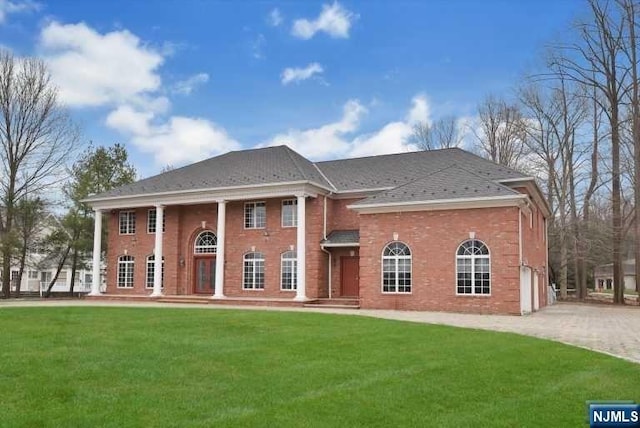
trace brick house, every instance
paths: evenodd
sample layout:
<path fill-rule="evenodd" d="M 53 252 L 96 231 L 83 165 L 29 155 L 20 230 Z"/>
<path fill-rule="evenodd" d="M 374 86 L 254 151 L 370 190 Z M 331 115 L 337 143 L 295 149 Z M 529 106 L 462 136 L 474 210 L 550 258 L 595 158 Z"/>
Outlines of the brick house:
<path fill-rule="evenodd" d="M 198 298 L 218 303 L 300 304 L 329 299 L 351 298 L 364 308 L 522 314 L 536 310 L 547 303 L 547 205 L 533 178 L 457 148 L 329 161 L 313 163 L 284 145 L 276 147 L 231 152 L 133 183 L 87 199 L 96 212 L 93 265 L 99 270 L 102 219 L 108 224 L 107 285 L 104 298 Z M 102 295 L 97 288 L 90 295 Z"/>

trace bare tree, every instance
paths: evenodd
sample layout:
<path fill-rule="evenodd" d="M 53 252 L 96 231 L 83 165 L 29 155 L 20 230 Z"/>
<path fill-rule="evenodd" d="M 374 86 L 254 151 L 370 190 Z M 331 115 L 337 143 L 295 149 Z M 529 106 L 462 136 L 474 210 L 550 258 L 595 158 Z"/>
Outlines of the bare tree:
<path fill-rule="evenodd" d="M 414 125 L 412 134 L 410 138 L 412 142 L 416 144 L 421 150 L 431 150 L 445 148 L 459 147 L 464 137 L 463 133 L 458 125 L 458 119 L 454 116 L 446 116 L 430 124 L 426 122 L 419 122 Z"/>
<path fill-rule="evenodd" d="M 497 163 L 510 167 L 516 167 L 525 153 L 525 147 L 524 140 L 525 136 L 524 121 L 518 105 L 507 103 L 504 99 L 500 99 L 490 95 L 478 106 L 479 129 L 474 130 L 482 154 Z"/>
<path fill-rule="evenodd" d="M 614 303 L 624 304 L 624 290 L 622 270 L 622 253 L 623 231 L 621 173 L 620 155 L 621 151 L 621 121 L 620 108 L 624 93 L 625 81 L 628 75 L 628 69 L 623 56 L 624 39 L 626 26 L 618 11 L 614 10 L 610 3 L 597 0 L 589 0 L 591 16 L 589 20 L 578 24 L 579 38 L 575 43 L 558 46 L 558 55 L 554 61 L 554 65 L 572 80 L 594 88 L 598 96 L 594 97 L 607 117 L 610 130 L 611 156 L 612 245 L 614 292 Z"/>
<path fill-rule="evenodd" d="M 45 64 L 40 60 L 32 58 L 15 58 L 11 53 L 0 50 L 0 235 L 2 266 L 2 279 L 3 297 L 10 297 L 10 269 L 13 247 L 6 242 L 14 236 L 14 223 L 16 204 L 27 192 L 40 193 L 55 182 L 63 168 L 65 158 L 73 149 L 77 140 L 77 130 L 58 101 L 56 88 L 52 83 Z"/>

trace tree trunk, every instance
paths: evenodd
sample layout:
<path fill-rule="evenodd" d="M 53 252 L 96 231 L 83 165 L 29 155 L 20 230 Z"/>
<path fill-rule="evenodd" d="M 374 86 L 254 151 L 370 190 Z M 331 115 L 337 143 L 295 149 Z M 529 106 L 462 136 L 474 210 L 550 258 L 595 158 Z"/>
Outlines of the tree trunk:
<path fill-rule="evenodd" d="M 71 245 L 68 245 L 65 250 L 63 256 L 60 260 L 57 267 L 56 272 L 49 285 L 48 286 L 46 291 L 44 297 L 49 298 L 51 294 L 51 291 L 56 282 L 61 271 L 67 259 L 71 249 Z"/>
<path fill-rule="evenodd" d="M 21 292 L 21 283 L 24 272 L 26 262 L 27 250 L 27 245 L 24 241 L 21 250 L 19 267 L 19 271 L 16 286 L 15 293 L 15 297 L 18 298 Z"/>
<path fill-rule="evenodd" d="M 620 155 L 620 129 L 619 114 L 617 100 L 610 100 L 611 116 L 610 115 L 611 129 L 612 157 L 612 207 L 613 215 L 612 219 L 613 231 L 613 238 L 612 242 L 613 252 L 613 269 L 614 297 L 613 302 L 616 304 L 624 304 L 624 280 L 622 268 L 622 233 L 623 227 L 622 223 L 621 200 L 621 178 Z M 611 82 L 618 82 L 614 75 Z"/>
<path fill-rule="evenodd" d="M 71 276 L 70 281 L 71 281 L 70 286 L 70 297 L 73 297 L 74 293 L 74 288 L 77 269 L 78 259 L 78 252 L 77 248 L 74 248 L 72 256 Z"/>

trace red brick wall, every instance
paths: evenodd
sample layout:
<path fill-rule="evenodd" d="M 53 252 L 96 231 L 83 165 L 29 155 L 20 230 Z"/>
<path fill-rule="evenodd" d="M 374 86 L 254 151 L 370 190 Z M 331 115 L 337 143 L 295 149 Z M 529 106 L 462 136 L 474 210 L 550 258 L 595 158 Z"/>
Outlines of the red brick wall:
<path fill-rule="evenodd" d="M 358 213 L 356 211 L 348 209 L 347 206 L 361 199 L 350 198 L 352 199 L 328 199 L 328 218 L 327 231 L 328 233 L 334 230 L 354 230 L 359 228 L 359 224 L 360 222 Z"/>
<path fill-rule="evenodd" d="M 283 228 L 281 224 L 281 199 L 266 199 L 267 220 L 265 229 L 244 229 L 244 202 L 228 202 L 226 211 L 225 292 L 227 296 L 294 298 L 296 291 L 280 291 L 281 254 L 297 244 L 297 227 Z M 163 239 L 163 251 L 165 258 L 165 268 L 164 293 L 168 295 L 193 294 L 194 257 L 193 248 L 195 237 L 204 229 L 217 231 L 217 203 L 199 205 L 166 207 L 165 211 L 166 219 L 166 229 Z M 146 273 L 146 257 L 154 252 L 155 235 L 146 233 L 147 212 L 149 208 L 136 209 L 136 235 L 118 235 L 118 210 L 107 214 L 109 228 L 107 261 L 108 265 L 107 280 L 107 293 L 122 294 L 150 294 L 151 289 L 145 289 Z M 323 237 L 323 198 L 308 198 L 306 204 L 307 296 L 312 298 L 328 296 L 327 281 L 327 255 L 320 250 L 319 244 Z M 265 255 L 265 290 L 242 290 L 243 256 L 253 248 Z M 135 257 L 134 289 L 117 288 L 117 260 L 127 249 L 127 254 Z"/>
<path fill-rule="evenodd" d="M 519 284 L 518 209 L 510 207 L 443 211 L 370 214 L 360 216 L 360 287 L 361 307 L 366 308 L 428 310 L 485 313 L 520 313 Z M 455 252 L 460 244 L 469 238 L 469 232 L 475 232 L 476 238 L 485 242 L 491 253 L 491 296 L 456 296 Z M 398 233 L 398 239 L 408 245 L 412 252 L 412 294 L 383 294 L 381 290 L 381 253 L 386 244 L 393 240 L 393 233 Z"/>

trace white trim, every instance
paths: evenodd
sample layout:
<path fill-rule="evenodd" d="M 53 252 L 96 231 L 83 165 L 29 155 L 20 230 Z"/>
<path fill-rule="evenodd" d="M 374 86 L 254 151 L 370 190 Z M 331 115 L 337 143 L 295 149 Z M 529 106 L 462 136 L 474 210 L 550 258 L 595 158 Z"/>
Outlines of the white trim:
<path fill-rule="evenodd" d="M 296 236 L 297 271 L 297 284 L 296 295 L 294 298 L 295 301 L 307 301 L 306 290 L 306 197 L 303 195 L 297 195 L 297 224 L 298 224 Z"/>
<path fill-rule="evenodd" d="M 529 176 L 524 176 L 526 177 L 513 178 L 503 179 L 493 180 L 499 183 L 506 183 L 519 182 L 534 181 L 535 183 L 535 177 Z"/>
<path fill-rule="evenodd" d="M 94 209 L 94 243 L 92 257 L 92 277 L 91 292 L 88 294 L 92 296 L 101 296 L 100 287 L 101 250 L 102 210 Z"/>
<path fill-rule="evenodd" d="M 147 220 L 146 233 L 150 235 L 156 234 L 155 233 L 155 231 L 150 232 L 148 227 L 152 224 L 149 223 L 150 217 L 150 212 L 155 211 L 157 216 L 157 212 L 156 208 L 149 208 L 147 211 Z M 165 233 L 166 225 L 166 211 L 163 217 L 163 222 L 162 233 Z M 155 220 L 153 224 L 155 228 Z"/>
<path fill-rule="evenodd" d="M 365 214 L 374 213 L 412 211 L 423 211 L 436 210 L 459 209 L 482 208 L 513 206 L 519 206 L 529 198 L 524 194 L 513 195 L 473 198 L 446 199 L 431 201 L 420 201 L 402 202 L 384 203 L 360 205 L 356 204 L 349 205 L 346 207 Z"/>
<path fill-rule="evenodd" d="M 151 294 L 152 297 L 157 297 L 162 295 L 162 268 L 164 259 L 163 252 L 163 231 L 162 233 L 164 218 L 164 205 L 156 205 L 155 232 L 154 261 L 155 264 L 154 269 L 154 282 L 153 291 Z"/>
<path fill-rule="evenodd" d="M 332 198 L 337 200 L 344 199 L 365 198 L 374 194 L 384 191 L 390 190 L 395 187 L 383 187 L 385 188 L 371 189 L 354 190 L 338 191 L 332 193 Z"/>
<path fill-rule="evenodd" d="M 116 287 L 120 289 L 133 289 L 135 285 L 135 257 L 128 255 L 123 254 L 118 256 L 117 260 L 116 281 Z M 120 267 L 121 265 L 125 266 L 130 265 L 132 270 L 131 281 L 131 286 L 127 286 L 126 283 L 127 278 L 126 269 L 124 278 L 125 280 L 125 285 L 123 286 L 120 285 Z M 131 258 L 131 260 L 121 261 L 123 257 Z"/>
<path fill-rule="evenodd" d="M 224 277 L 225 273 L 224 271 L 225 263 L 226 215 L 226 201 L 225 200 L 218 201 L 217 216 L 216 253 L 216 269 L 214 281 L 214 294 L 212 298 L 217 299 L 221 299 L 225 298 L 224 291 Z M 244 262 L 243 264 L 243 272 L 244 270 Z M 194 247 L 194 253 L 195 251 L 195 245 Z"/>
<path fill-rule="evenodd" d="M 321 248 L 341 248 L 354 247 L 358 247 L 361 245 L 358 243 L 333 243 L 335 244 L 329 243 L 323 243 L 319 246 L 321 246 Z"/>
<path fill-rule="evenodd" d="M 320 174 L 329 184 L 333 189 L 331 190 L 336 191 L 337 191 L 337 187 L 334 185 L 317 165 L 318 164 L 314 163 L 312 164 L 315 168 Z"/>
<path fill-rule="evenodd" d="M 292 250 L 288 250 L 280 253 L 280 291 L 289 292 L 296 292 L 297 288 L 297 252 Z M 292 275 L 292 288 L 283 288 L 282 276 L 284 269 L 284 265 L 285 261 L 289 262 L 293 262 L 293 266 L 291 271 Z M 284 255 L 288 253 L 295 253 L 296 257 L 292 258 L 284 258 Z"/>
<path fill-rule="evenodd" d="M 247 291 L 264 291 L 266 284 L 266 260 L 264 255 L 261 251 L 255 250 L 257 251 L 249 251 L 243 254 L 242 259 L 242 267 L 243 271 L 242 280 L 242 290 Z M 245 264 L 247 261 L 251 261 L 253 265 L 253 276 L 252 280 L 253 288 L 249 288 L 245 287 L 245 275 L 246 273 Z M 264 281 L 261 288 L 256 288 L 256 261 L 262 261 L 263 271 L 263 275 L 265 275 Z M 259 258 L 246 259 L 246 256 L 250 254 L 261 254 L 263 258 L 257 259 Z"/>
<path fill-rule="evenodd" d="M 197 189 L 189 189 L 122 196 L 114 196 L 95 199 L 89 198 L 82 200 L 94 208 L 109 209 L 135 208 L 152 206 L 158 203 L 167 205 L 214 203 L 218 200 L 235 201 L 254 199 L 259 199 L 289 197 L 294 194 L 302 192 L 311 197 L 317 197 L 318 193 L 330 193 L 332 189 L 307 181 L 296 181 L 292 182 L 274 183 L 219 188 Z"/>

